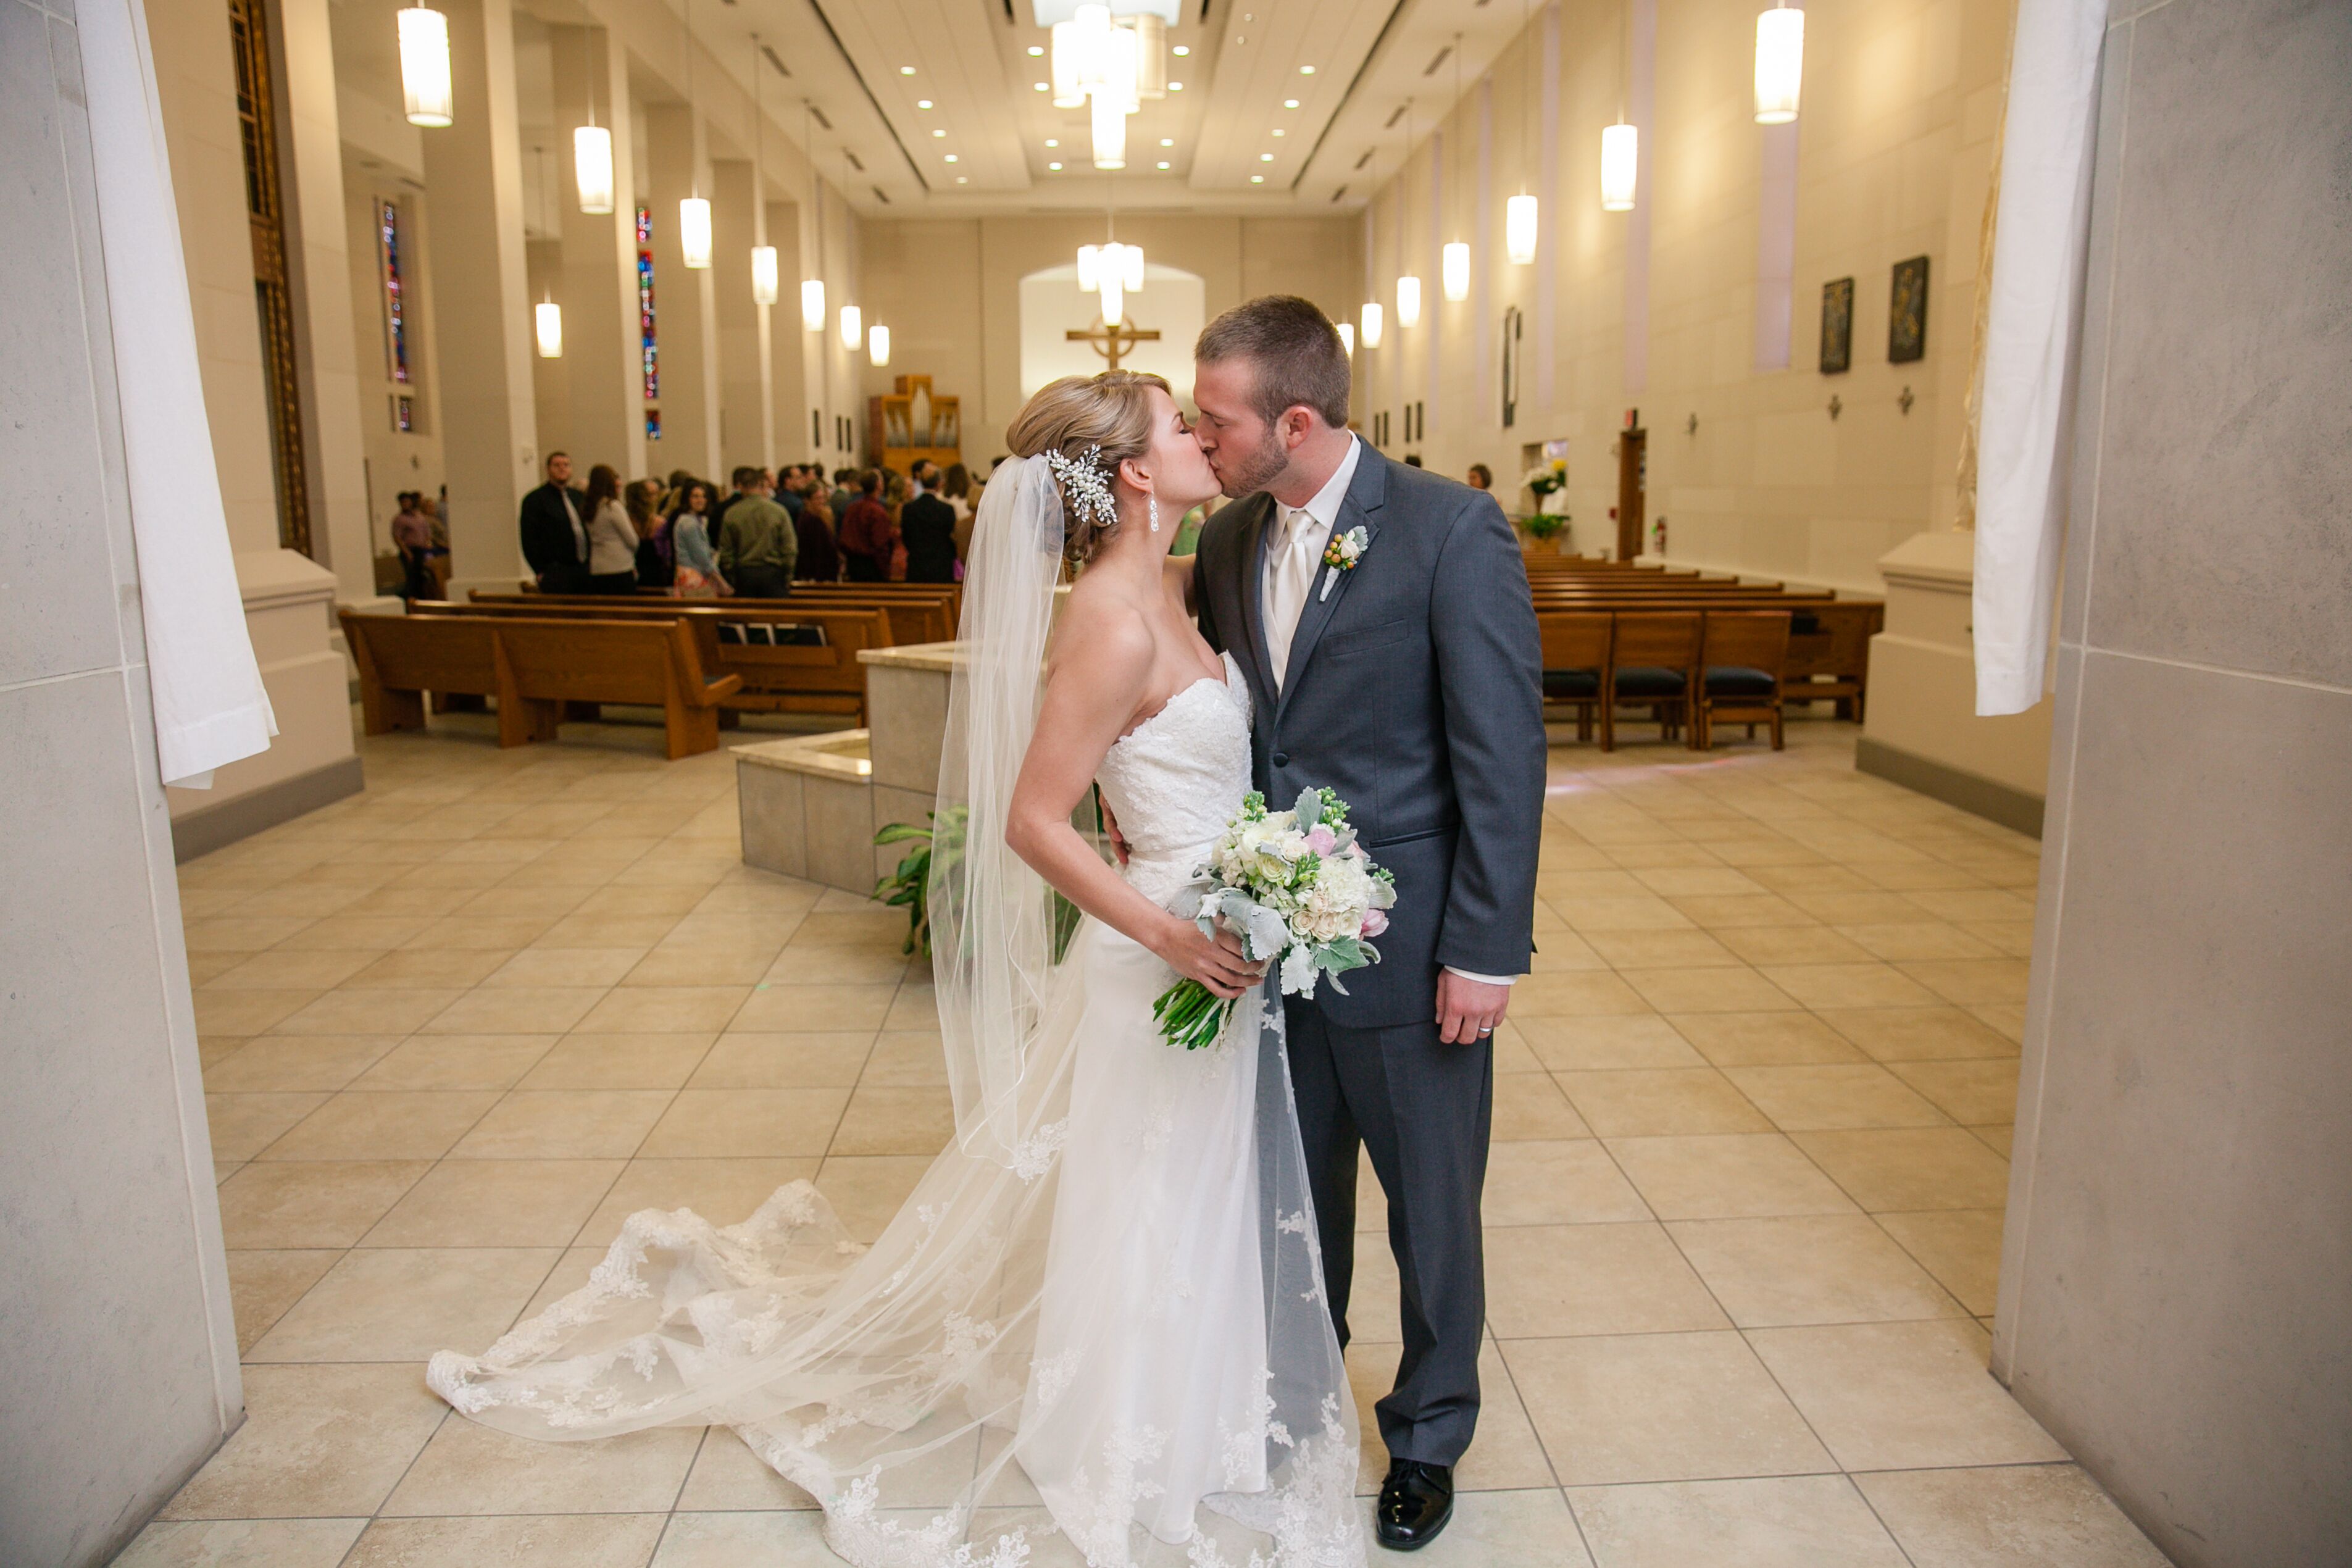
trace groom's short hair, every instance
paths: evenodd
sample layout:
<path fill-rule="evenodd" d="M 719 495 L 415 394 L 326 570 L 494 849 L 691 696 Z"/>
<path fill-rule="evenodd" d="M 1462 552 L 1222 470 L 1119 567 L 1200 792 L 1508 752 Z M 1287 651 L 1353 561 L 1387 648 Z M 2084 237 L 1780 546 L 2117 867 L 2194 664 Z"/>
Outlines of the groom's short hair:
<path fill-rule="evenodd" d="M 1271 424 L 1291 406 L 1303 405 L 1315 411 L 1328 426 L 1342 429 L 1348 426 L 1350 387 L 1349 358 L 1335 327 L 1314 302 L 1297 296 L 1271 295 L 1255 298 L 1222 314 L 1205 328 L 1196 342 L 1195 361 L 1208 363 L 1245 360 L 1253 366 L 1254 410 Z"/>

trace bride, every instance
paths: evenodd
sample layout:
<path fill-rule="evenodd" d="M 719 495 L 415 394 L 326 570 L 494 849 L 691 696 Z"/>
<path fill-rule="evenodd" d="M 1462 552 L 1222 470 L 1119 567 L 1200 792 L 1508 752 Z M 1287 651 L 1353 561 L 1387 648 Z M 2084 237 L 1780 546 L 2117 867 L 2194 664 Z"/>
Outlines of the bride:
<path fill-rule="evenodd" d="M 1168 554 L 1176 521 L 1220 488 L 1161 378 L 1115 370 L 1045 386 L 1017 417 L 975 523 L 940 781 L 930 900 L 939 1007 L 958 1131 L 876 1244 L 861 1251 L 807 1181 L 785 1185 L 742 1223 L 721 1227 L 687 1210 L 635 1214 L 587 1284 L 477 1356 L 436 1354 L 427 1382 L 460 1413 L 511 1434 L 580 1440 L 668 1424 L 723 1423 L 824 1510 L 827 1542 L 857 1568 L 1025 1568 L 1035 1563 L 1360 1568 L 1355 1415 L 1325 1299 L 1281 1030 L 1237 944 L 1171 911 L 1250 784 L 1250 698 L 1229 657 L 1211 654 L 1185 609 L 1192 562 Z M 1181 975 L 1240 1002 L 1216 1047 L 1189 1053 L 1160 1040 L 1151 1005 Z M 1123 873 L 1106 864 L 1070 821 L 1097 784 L 1131 847 Z M 1080 571 L 1056 616 L 1064 564 Z"/>

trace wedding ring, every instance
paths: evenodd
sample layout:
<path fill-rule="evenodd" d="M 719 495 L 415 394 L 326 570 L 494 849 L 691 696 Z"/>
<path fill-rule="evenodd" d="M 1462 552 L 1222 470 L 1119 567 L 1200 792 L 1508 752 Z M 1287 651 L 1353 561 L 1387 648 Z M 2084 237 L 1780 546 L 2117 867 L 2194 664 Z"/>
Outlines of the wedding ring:
<path fill-rule="evenodd" d="M 1494 1032 L 1492 1027 L 1481 1027 L 1478 1031 L 1479 1036 L 1490 1036 Z"/>

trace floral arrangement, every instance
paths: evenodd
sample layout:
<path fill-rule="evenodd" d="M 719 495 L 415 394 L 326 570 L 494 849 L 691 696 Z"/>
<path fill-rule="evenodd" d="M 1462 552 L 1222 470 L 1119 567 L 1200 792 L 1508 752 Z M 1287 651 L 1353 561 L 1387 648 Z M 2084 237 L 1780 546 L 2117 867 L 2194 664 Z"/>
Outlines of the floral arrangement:
<path fill-rule="evenodd" d="M 1530 468 L 1522 479 L 1523 485 L 1539 498 L 1564 488 L 1567 481 L 1567 462 L 1565 458 L 1559 458 Z"/>
<path fill-rule="evenodd" d="M 1327 599 L 1340 574 L 1353 570 L 1359 564 L 1370 541 L 1368 531 L 1360 525 L 1330 538 L 1321 559 L 1332 569 L 1326 574 L 1318 599 Z"/>
<path fill-rule="evenodd" d="M 1344 995 L 1339 974 L 1380 962 L 1370 940 L 1385 931 L 1395 897 L 1391 874 L 1372 863 L 1347 819 L 1348 805 L 1328 789 L 1308 789 L 1289 811 L 1268 812 L 1263 795 L 1251 792 L 1195 875 L 1196 921 L 1205 933 L 1221 925 L 1241 938 L 1245 955 L 1254 963 L 1277 963 L 1280 992 L 1311 998 L 1323 977 Z M 1162 994 L 1153 1008 L 1165 1040 L 1191 1050 L 1216 1044 L 1234 1006 L 1194 980 L 1184 979 Z"/>

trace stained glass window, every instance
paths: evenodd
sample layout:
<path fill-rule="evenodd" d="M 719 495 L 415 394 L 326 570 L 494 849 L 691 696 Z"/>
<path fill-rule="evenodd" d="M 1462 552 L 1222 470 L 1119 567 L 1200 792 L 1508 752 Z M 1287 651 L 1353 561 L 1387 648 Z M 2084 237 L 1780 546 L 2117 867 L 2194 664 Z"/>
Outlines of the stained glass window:
<path fill-rule="evenodd" d="M 648 440 L 659 440 L 662 435 L 661 425 L 661 416 L 659 408 L 647 408 L 646 412 L 646 436 Z"/>
<path fill-rule="evenodd" d="M 411 381 L 406 329 L 398 211 L 396 205 L 387 201 L 379 203 L 388 356 L 391 377 L 394 383 L 407 385 Z"/>
<path fill-rule="evenodd" d="M 651 209 L 641 205 L 636 211 L 637 275 L 644 397 L 650 401 L 659 396 Z M 658 437 L 657 418 L 650 418 L 647 436 Z"/>
<path fill-rule="evenodd" d="M 406 395 L 394 395 L 394 421 L 395 429 L 402 432 L 411 432 L 414 428 L 414 410 L 412 398 Z"/>

